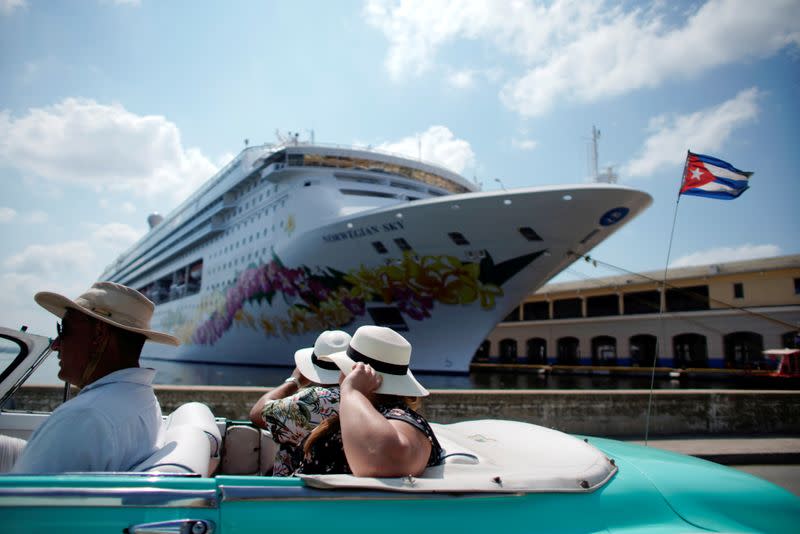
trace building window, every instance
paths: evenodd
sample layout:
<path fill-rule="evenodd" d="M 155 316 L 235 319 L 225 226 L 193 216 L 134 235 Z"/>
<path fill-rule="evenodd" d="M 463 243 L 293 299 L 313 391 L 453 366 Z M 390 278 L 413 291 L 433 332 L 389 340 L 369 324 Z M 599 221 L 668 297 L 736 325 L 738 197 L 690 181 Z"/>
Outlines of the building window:
<path fill-rule="evenodd" d="M 523 320 L 527 321 L 540 320 L 545 320 L 549 319 L 549 306 L 547 301 L 540 301 L 538 302 L 528 302 L 523 304 Z"/>
<path fill-rule="evenodd" d="M 673 339 L 674 368 L 695 368 L 708 367 L 708 354 L 706 337 L 702 335 L 693 333 L 688 333 L 675 336 Z"/>
<path fill-rule="evenodd" d="M 520 320 L 519 315 L 520 310 L 519 306 L 513 309 L 503 320 L 503 322 L 516 322 Z"/>
<path fill-rule="evenodd" d="M 532 338 L 527 341 L 527 350 L 526 354 L 529 362 L 533 364 L 547 364 L 547 343 L 545 339 L 541 338 Z"/>
<path fill-rule="evenodd" d="M 696 286 L 681 288 L 668 289 L 666 293 L 666 305 L 667 311 L 690 311 L 705 310 L 709 309 L 709 293 L 707 284 L 702 286 Z"/>
<path fill-rule="evenodd" d="M 624 315 L 658 313 L 660 309 L 660 295 L 658 291 L 644 291 L 640 292 L 624 293 L 623 298 Z"/>
<path fill-rule="evenodd" d="M 734 283 L 733 287 L 734 293 L 734 298 L 739 299 L 745 298 L 744 297 L 743 284 L 741 283 Z"/>
<path fill-rule="evenodd" d="M 557 364 L 566 365 L 579 365 L 580 361 L 579 340 L 574 337 L 564 337 L 557 340 Z"/>
<path fill-rule="evenodd" d="M 553 306 L 553 315 L 554 319 L 575 318 L 582 317 L 582 303 L 580 298 L 574 298 L 570 299 L 563 299 L 554 301 Z"/>
<path fill-rule="evenodd" d="M 723 336 L 725 363 L 726 368 L 747 369 L 758 369 L 765 368 L 765 361 L 763 353 L 763 338 L 760 334 L 752 332 L 734 332 Z"/>
<path fill-rule="evenodd" d="M 512 361 L 516 359 L 517 355 L 517 342 L 513 339 L 507 338 L 500 341 L 500 357 L 501 361 Z"/>
<path fill-rule="evenodd" d="M 592 365 L 610 365 L 612 366 L 617 364 L 617 358 L 616 339 L 609 336 L 597 336 L 592 339 Z"/>
<path fill-rule="evenodd" d="M 485 360 L 489 358 L 490 344 L 490 340 L 484 340 L 480 345 L 476 351 L 474 356 L 473 361 L 478 361 Z"/>
<path fill-rule="evenodd" d="M 609 295 L 590 297 L 587 298 L 587 316 L 589 317 L 608 316 L 619 315 L 619 297 L 615 294 L 613 295 Z"/>
<path fill-rule="evenodd" d="M 656 336 L 647 334 L 640 334 L 631 337 L 629 341 L 630 363 L 631 367 L 648 367 L 656 365 L 655 359 L 656 357 L 656 348 L 657 340 Z"/>

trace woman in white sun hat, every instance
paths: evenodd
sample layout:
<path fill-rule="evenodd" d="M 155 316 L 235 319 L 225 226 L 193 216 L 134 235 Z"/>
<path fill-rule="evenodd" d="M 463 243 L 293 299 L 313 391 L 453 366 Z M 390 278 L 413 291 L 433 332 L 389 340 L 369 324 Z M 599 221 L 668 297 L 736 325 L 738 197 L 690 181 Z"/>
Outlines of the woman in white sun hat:
<path fill-rule="evenodd" d="M 297 472 L 306 474 L 351 473 L 357 476 L 380 477 L 392 477 L 421 474 L 427 467 L 439 463 L 442 450 L 430 426 L 424 418 L 414 410 L 420 398 L 428 395 L 427 391 L 414 377 L 409 368 L 411 345 L 398 333 L 388 328 L 375 326 L 363 326 L 357 330 L 346 349 L 323 358 L 334 362 L 341 372 L 339 415 L 326 419 L 309 436 L 303 446 L 303 460 Z"/>
<path fill-rule="evenodd" d="M 289 378 L 282 384 L 264 395 L 255 403 L 250 412 L 250 419 L 255 425 L 270 431 L 274 439 L 279 445 L 273 464 L 272 476 L 290 476 L 299 462 L 295 457 L 302 455 L 297 445 L 324 419 L 337 414 L 339 407 L 339 369 L 332 361 L 322 361 L 320 357 L 345 350 L 352 336 L 343 331 L 326 331 L 319 335 L 313 347 L 309 347 L 298 350 L 295 354 L 296 367 Z"/>

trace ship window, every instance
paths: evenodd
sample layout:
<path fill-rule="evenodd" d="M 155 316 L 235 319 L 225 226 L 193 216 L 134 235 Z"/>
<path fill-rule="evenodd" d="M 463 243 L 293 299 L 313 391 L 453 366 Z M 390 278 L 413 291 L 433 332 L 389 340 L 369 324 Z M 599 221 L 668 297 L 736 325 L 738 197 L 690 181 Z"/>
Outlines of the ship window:
<path fill-rule="evenodd" d="M 465 245 L 469 245 L 469 241 L 459 232 L 451 232 L 447 234 L 455 244 L 461 246 Z"/>
<path fill-rule="evenodd" d="M 398 238 L 394 239 L 394 241 L 399 248 L 404 251 L 408 251 L 412 250 L 412 248 L 407 241 L 403 238 Z"/>
<path fill-rule="evenodd" d="M 375 307 L 367 309 L 375 325 L 387 327 L 399 332 L 408 331 L 408 327 L 399 310 L 394 307 Z"/>
<path fill-rule="evenodd" d="M 187 286 L 187 294 L 189 295 L 197 293 L 201 288 L 203 264 L 202 259 L 189 266 L 189 276 Z"/>
<path fill-rule="evenodd" d="M 531 241 L 542 241 L 542 239 L 532 228 L 528 227 L 520 227 L 519 230 L 520 234 L 528 240 Z"/>
<path fill-rule="evenodd" d="M 388 249 L 384 246 L 382 242 L 378 241 L 374 241 L 376 242 L 372 242 L 372 245 L 378 253 L 383 254 L 384 254 L 388 253 Z"/>
<path fill-rule="evenodd" d="M 340 189 L 341 193 L 346 195 L 365 196 L 369 197 L 390 198 L 395 198 L 395 194 L 391 193 L 387 193 L 375 191 L 362 190 L 354 189 Z"/>
<path fill-rule="evenodd" d="M 744 298 L 743 285 L 742 283 L 734 283 L 733 287 L 734 293 L 734 298 L 739 299 L 740 299 Z"/>

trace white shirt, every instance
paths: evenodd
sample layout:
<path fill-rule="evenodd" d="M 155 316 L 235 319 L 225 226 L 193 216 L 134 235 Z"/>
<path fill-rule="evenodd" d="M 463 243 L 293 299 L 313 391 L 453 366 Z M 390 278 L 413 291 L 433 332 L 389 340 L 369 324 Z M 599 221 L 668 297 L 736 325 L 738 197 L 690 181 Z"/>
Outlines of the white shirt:
<path fill-rule="evenodd" d="M 112 373 L 84 387 L 77 396 L 58 407 L 34 433 L 13 468 L 14 473 L 54 473 L 78 471 L 127 471 L 151 455 L 157 448 L 162 420 L 161 409 L 151 386 L 156 370 L 147 368 L 126 368 Z"/>

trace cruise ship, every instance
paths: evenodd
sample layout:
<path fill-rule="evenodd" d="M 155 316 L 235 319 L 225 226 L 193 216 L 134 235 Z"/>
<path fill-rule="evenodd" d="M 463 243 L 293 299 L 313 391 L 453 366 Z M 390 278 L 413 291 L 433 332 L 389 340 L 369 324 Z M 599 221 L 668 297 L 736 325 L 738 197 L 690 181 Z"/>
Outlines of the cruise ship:
<path fill-rule="evenodd" d="M 151 214 L 149 232 L 111 264 L 100 278 L 137 288 L 156 304 L 153 327 L 176 335 L 183 343 L 177 348 L 146 344 L 144 357 L 210 363 L 291 366 L 295 350 L 311 345 L 322 330 L 339 329 L 352 333 L 366 323 L 392 327 L 412 342 L 414 371 L 466 373 L 477 348 L 492 330 L 521 300 L 635 217 L 653 201 L 648 194 L 623 186 L 600 183 L 482 191 L 479 185 L 437 165 L 369 149 L 294 141 L 246 148 L 166 217 Z"/>

